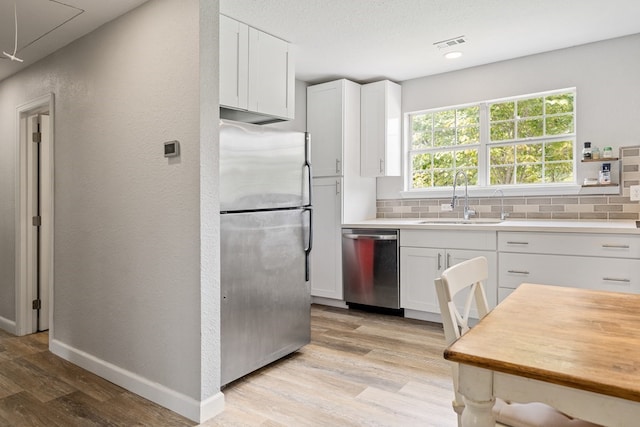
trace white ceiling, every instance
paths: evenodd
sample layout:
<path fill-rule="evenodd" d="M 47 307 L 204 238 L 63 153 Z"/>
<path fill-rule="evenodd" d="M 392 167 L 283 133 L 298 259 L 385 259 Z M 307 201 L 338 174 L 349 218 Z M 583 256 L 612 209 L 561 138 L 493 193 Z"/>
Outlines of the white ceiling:
<path fill-rule="evenodd" d="M 90 32 L 107 22 L 129 11 L 148 0 L 7 0 L 0 0 L 0 81 L 20 70 Z M 18 30 L 18 48 L 16 56 L 25 61 L 22 63 L 9 60 L 2 52 L 13 53 L 15 36 L 14 13 L 14 2 L 17 6 Z"/>
<path fill-rule="evenodd" d="M 296 47 L 296 78 L 310 82 L 320 82 L 336 77 L 345 77 L 361 82 L 373 81 L 383 78 L 399 81 L 435 74 L 636 33 L 640 33 L 640 0 L 635 0 L 220 0 L 220 12 L 294 43 Z M 433 43 L 463 35 L 468 42 L 455 48 L 464 53 L 460 59 L 446 60 L 442 54 L 454 48 L 439 50 Z"/>
<path fill-rule="evenodd" d="M 635 0 L 220 0 L 220 12 L 294 43 L 296 54 L 296 78 L 313 83 L 343 76 L 363 83 L 384 78 L 400 81 L 622 36 L 640 33 L 640 1 Z M 13 62 L 1 54 L 3 50 L 12 53 L 14 39 L 13 10 L 14 0 L 0 0 L 0 76 L 1 80 L 40 59 L 120 15 L 142 4 L 147 0 L 16 0 L 18 7 L 18 55 L 25 63 Z M 466 42 L 453 48 L 439 49 L 432 43 L 464 35 Z M 462 51 L 464 56 L 455 60 L 446 60 L 442 54 L 455 49 Z"/>

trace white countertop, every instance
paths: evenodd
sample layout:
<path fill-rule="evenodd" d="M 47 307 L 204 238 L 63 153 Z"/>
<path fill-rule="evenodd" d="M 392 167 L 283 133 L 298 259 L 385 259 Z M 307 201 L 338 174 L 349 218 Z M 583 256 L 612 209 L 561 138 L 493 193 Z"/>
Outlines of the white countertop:
<path fill-rule="evenodd" d="M 459 223 L 460 219 L 450 219 L 409 218 L 405 219 L 374 219 L 342 224 L 342 228 L 366 228 L 389 229 L 432 229 L 516 231 L 558 232 L 593 233 L 629 234 L 640 234 L 640 229 L 636 224 L 636 220 L 526 220 L 510 219 L 500 222 L 488 219 L 473 219 L 468 223 Z"/>

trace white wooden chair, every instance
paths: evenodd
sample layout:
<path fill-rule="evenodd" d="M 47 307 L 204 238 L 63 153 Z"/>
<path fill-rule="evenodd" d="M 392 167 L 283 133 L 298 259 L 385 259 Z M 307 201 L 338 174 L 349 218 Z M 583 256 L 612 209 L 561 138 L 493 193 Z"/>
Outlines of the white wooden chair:
<path fill-rule="evenodd" d="M 486 257 L 477 257 L 455 265 L 445 270 L 440 277 L 435 279 L 435 285 L 442 317 L 445 339 L 447 346 L 451 344 L 470 329 L 469 322 L 474 300 L 479 320 L 489 313 L 489 308 L 482 283 L 488 279 L 488 266 Z M 505 427 L 597 427 L 596 425 L 582 420 L 571 418 L 544 403 L 509 403 L 497 398 L 493 410 L 497 426 Z M 453 410 L 458 414 L 458 425 L 461 426 L 461 416 L 464 409 L 464 402 L 462 396 L 458 392 L 458 363 L 452 363 L 452 369 L 454 388 Z M 468 291 L 464 305 L 464 310 L 461 315 L 453 299 L 464 290 Z"/>

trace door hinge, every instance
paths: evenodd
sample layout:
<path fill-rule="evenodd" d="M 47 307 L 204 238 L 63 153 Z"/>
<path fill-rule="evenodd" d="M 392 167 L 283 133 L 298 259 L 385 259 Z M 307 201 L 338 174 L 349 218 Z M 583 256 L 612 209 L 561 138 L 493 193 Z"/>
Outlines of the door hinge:
<path fill-rule="evenodd" d="M 42 136 L 41 132 L 33 132 L 32 135 L 32 142 L 37 143 L 41 143 Z"/>
<path fill-rule="evenodd" d="M 35 216 L 33 217 L 32 218 L 32 222 L 33 226 L 40 227 L 42 222 L 41 216 Z"/>
<path fill-rule="evenodd" d="M 37 299 L 32 301 L 32 309 L 35 310 L 40 310 L 42 307 L 42 301 L 39 299 Z"/>

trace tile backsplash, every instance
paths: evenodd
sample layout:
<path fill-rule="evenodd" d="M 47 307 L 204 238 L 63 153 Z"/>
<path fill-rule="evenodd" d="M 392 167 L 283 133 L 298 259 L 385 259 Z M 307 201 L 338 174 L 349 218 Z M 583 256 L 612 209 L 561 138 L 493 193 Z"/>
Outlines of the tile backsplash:
<path fill-rule="evenodd" d="M 577 219 L 591 220 L 595 219 L 606 220 L 621 219 L 640 220 L 640 202 L 629 200 L 629 186 L 640 184 L 640 146 L 620 148 L 621 168 L 621 185 L 622 191 L 620 195 L 598 195 L 509 197 L 503 197 L 504 211 L 508 213 L 510 219 Z M 461 207 L 457 207 L 454 212 L 441 212 L 440 205 L 451 203 L 451 198 L 444 199 L 386 199 L 377 201 L 377 218 L 449 218 L 462 216 Z M 501 197 L 480 197 L 478 198 L 469 198 L 469 204 L 477 213 L 476 218 L 499 218 L 501 210 Z"/>

